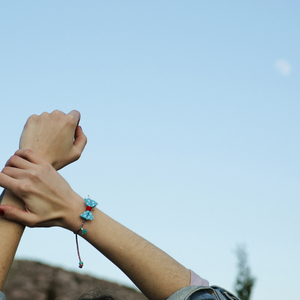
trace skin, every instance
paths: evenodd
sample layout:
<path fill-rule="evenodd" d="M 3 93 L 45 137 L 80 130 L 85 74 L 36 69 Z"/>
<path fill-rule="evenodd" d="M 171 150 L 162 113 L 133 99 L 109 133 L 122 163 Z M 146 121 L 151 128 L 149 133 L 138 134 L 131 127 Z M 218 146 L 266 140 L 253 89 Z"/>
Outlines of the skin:
<path fill-rule="evenodd" d="M 30 227 L 47 226 L 60 226 L 73 232 L 77 231 L 82 221 L 80 214 L 85 211 L 84 200 L 72 190 L 68 183 L 56 171 L 49 163 L 30 150 L 19 150 L 10 159 L 0 174 L 0 185 L 10 190 L 24 201 L 26 210 L 21 210 L 15 207 L 6 205 L 0 207 L 5 212 L 3 217 Z M 94 221 L 88 221 L 83 225 L 87 232 L 83 237 L 122 270 L 150 300 L 161 300 L 166 299 L 176 291 L 190 284 L 190 271 L 176 261 L 160 249 L 111 218 L 96 207 L 92 210 Z"/>
<path fill-rule="evenodd" d="M 28 119 L 24 127 L 20 140 L 20 149 L 30 148 L 46 160 L 51 166 L 57 170 L 78 159 L 83 151 L 87 141 L 86 137 L 78 125 L 80 120 L 80 113 L 74 110 L 67 114 L 57 110 L 51 113 L 44 113 L 39 116 L 33 115 Z M 0 218 L 0 242 L 1 246 L 0 267 L 0 290 L 3 288 L 6 278 L 22 235 L 24 230 L 24 224 L 13 222 L 10 219 Z M 24 211 L 24 203 L 20 198 L 15 195 L 7 188 L 2 196 L 2 206 L 11 205 Z"/>

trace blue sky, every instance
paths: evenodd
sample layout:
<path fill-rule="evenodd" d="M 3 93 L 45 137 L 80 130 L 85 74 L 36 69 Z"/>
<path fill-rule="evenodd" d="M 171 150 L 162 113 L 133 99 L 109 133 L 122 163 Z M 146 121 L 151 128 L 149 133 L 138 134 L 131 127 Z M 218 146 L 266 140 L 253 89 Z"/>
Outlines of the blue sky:
<path fill-rule="evenodd" d="M 298 137 L 300 104 L 299 69 L 300 4 L 295 1 L 160 1 L 84 1 L 2 1 L 0 5 L 0 124 L 3 129 L 3 139 L 0 151 L 3 164 L 18 147 L 18 140 L 24 123 L 30 115 L 59 109 L 65 112 L 76 109 L 82 113 L 81 125 L 88 138 L 88 144 L 81 159 L 60 172 L 82 197 L 89 195 L 100 203 L 100 209 L 160 247 L 210 282 L 232 290 L 236 272 L 235 246 L 239 243 L 246 243 L 252 272 L 257 279 L 252 299 L 282 299 L 286 293 L 281 286 L 299 286 L 299 212 L 300 146 Z M 27 258 L 78 271 L 74 236 L 69 232 L 59 229 L 28 229 L 25 233 L 17 253 L 17 258 Z M 129 285 L 129 280 L 114 266 L 82 240 L 80 246 L 85 266 L 83 272 Z"/>

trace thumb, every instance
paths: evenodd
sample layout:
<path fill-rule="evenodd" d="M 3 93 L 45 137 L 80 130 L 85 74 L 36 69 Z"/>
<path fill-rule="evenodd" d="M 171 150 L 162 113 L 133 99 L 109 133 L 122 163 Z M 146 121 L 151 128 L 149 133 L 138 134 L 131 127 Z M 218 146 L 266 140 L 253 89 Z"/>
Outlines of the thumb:
<path fill-rule="evenodd" d="M 16 222 L 21 224 L 25 226 L 31 227 L 35 225 L 36 223 L 36 217 L 35 215 L 31 213 L 15 207 L 10 205 L 1 205 L 0 208 L 0 216 L 8 220 Z"/>
<path fill-rule="evenodd" d="M 87 143 L 87 138 L 85 134 L 83 132 L 81 126 L 77 126 L 75 133 L 75 136 L 74 147 L 77 148 L 78 152 L 81 154 L 83 151 Z"/>

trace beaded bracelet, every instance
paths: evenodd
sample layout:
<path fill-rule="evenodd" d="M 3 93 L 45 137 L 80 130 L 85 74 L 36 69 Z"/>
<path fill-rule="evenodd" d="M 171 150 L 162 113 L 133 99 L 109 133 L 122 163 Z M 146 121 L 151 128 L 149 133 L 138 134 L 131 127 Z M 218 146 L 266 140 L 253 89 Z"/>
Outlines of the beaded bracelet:
<path fill-rule="evenodd" d="M 92 208 L 96 207 L 99 204 L 95 201 L 90 199 L 88 195 L 88 198 L 84 198 L 84 199 L 86 206 L 86 211 L 81 214 L 80 217 L 84 219 L 83 220 L 79 228 L 75 233 L 75 238 L 76 242 L 77 252 L 79 260 L 79 268 L 81 268 L 83 267 L 83 263 L 80 256 L 78 240 L 78 234 L 85 235 L 87 232 L 87 230 L 83 228 L 83 226 L 87 220 L 93 220 L 94 218 L 92 212 L 91 213 Z"/>

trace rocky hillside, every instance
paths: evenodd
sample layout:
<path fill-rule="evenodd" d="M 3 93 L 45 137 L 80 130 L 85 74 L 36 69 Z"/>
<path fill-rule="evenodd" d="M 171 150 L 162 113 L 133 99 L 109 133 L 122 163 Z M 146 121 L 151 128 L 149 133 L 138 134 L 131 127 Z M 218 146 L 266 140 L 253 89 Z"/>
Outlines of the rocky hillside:
<path fill-rule="evenodd" d="M 83 275 L 73 272 L 69 272 L 60 268 L 53 267 L 43 264 L 37 262 L 16 260 L 13 264 L 4 288 L 3 291 L 6 294 L 7 300 L 76 300 L 83 294 L 86 296 L 80 298 L 82 300 L 95 298 L 95 294 L 100 295 L 111 295 L 111 299 L 124 300 L 146 300 L 147 298 L 140 293 L 133 289 L 110 282 L 92 277 L 87 275 Z"/>

